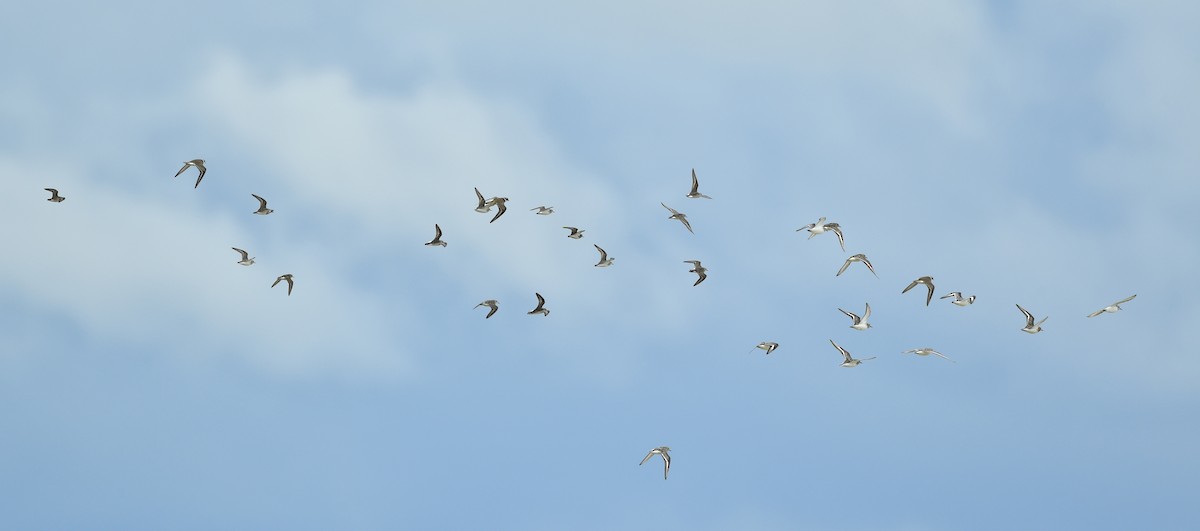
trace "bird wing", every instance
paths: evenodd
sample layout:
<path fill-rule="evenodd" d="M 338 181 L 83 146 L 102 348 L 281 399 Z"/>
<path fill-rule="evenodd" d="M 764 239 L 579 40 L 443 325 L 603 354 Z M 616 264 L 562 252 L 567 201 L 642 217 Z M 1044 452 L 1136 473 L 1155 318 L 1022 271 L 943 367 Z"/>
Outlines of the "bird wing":
<path fill-rule="evenodd" d="M 651 450 L 644 458 L 639 464 L 639 466 L 644 465 L 645 461 L 646 462 L 656 453 L 655 450 Z"/>
<path fill-rule="evenodd" d="M 288 287 L 288 295 L 290 296 L 291 293 L 294 286 L 294 282 L 292 277 L 286 277 L 285 280 L 287 281 Z"/>
<path fill-rule="evenodd" d="M 483 196 L 476 186 L 474 190 L 478 200 L 478 204 L 477 208 L 481 208 L 485 206 L 485 200 Z"/>
<path fill-rule="evenodd" d="M 1102 308 L 1102 309 L 1088 315 L 1087 317 L 1090 318 L 1097 316 L 1103 313 L 1104 313 L 1105 309 Z"/>
<path fill-rule="evenodd" d="M 276 286 L 278 283 L 284 279 L 284 277 L 280 276 L 275 280 L 271 286 L 272 288 Z"/>
<path fill-rule="evenodd" d="M 1034 318 L 1032 314 L 1018 304 L 1017 303 L 1017 307 L 1025 317 L 1027 322 L 1026 326 L 1028 327 L 1034 325 Z"/>
<path fill-rule="evenodd" d="M 671 463 L 671 458 L 667 452 L 664 451 L 660 453 L 664 461 L 664 480 L 666 480 L 668 476 Z"/>
<path fill-rule="evenodd" d="M 544 297 L 539 294 L 541 293 L 535 293 L 535 295 L 538 301 L 538 304 L 535 310 L 542 309 L 544 305 L 545 301 Z"/>
<path fill-rule="evenodd" d="M 905 293 L 914 287 L 919 283 L 915 280 L 909 284 L 902 292 L 902 294 Z"/>
<path fill-rule="evenodd" d="M 685 227 L 690 233 L 694 234 L 694 232 L 691 227 L 690 224 L 684 215 L 681 215 L 678 219 L 680 220 Z"/>
<path fill-rule="evenodd" d="M 927 282 L 929 283 L 926 283 L 928 289 L 927 300 L 927 306 L 929 306 L 931 300 L 934 293 L 934 286 L 932 282 Z"/>
<path fill-rule="evenodd" d="M 696 286 L 707 278 L 707 276 L 705 272 L 701 270 L 696 270 L 696 274 L 697 273 L 699 278 L 698 279 L 694 284 L 694 286 Z"/>
<path fill-rule="evenodd" d="M 493 222 L 506 212 L 506 208 L 503 202 L 494 203 L 498 206 L 498 211 L 496 215 L 489 222 L 489 223 Z"/>
<path fill-rule="evenodd" d="M 864 312 L 863 320 L 864 320 L 868 319 L 871 314 L 871 309 L 868 302 L 867 304 L 866 302 L 865 314 Z"/>
<path fill-rule="evenodd" d="M 698 181 L 696 173 L 693 167 L 691 175 L 692 179 L 691 194 L 698 194 Z"/>
<path fill-rule="evenodd" d="M 490 309 L 488 313 L 485 317 L 485 319 L 489 318 L 498 311 L 498 305 L 489 305 Z"/>
<path fill-rule="evenodd" d="M 665 205 L 665 203 L 660 202 L 661 205 L 665 208 L 669 210 L 673 215 L 677 215 L 680 213 L 679 212 Z"/>
<path fill-rule="evenodd" d="M 831 344 L 843 355 L 846 362 L 848 362 L 852 360 L 850 353 L 841 347 L 831 340 L 830 339 Z"/>
<path fill-rule="evenodd" d="M 243 261 L 248 259 L 248 253 L 245 251 L 241 249 L 235 248 L 231 248 L 234 250 L 240 253 L 241 254 L 241 258 Z"/>
<path fill-rule="evenodd" d="M 796 230 L 797 232 L 811 229 L 815 227 L 816 225 L 811 223 L 807 225 L 800 228 Z"/>
<path fill-rule="evenodd" d="M 956 301 L 961 299 L 961 293 L 959 292 L 951 292 L 949 293 L 939 298 L 939 299 L 943 299 L 947 298 L 954 297 Z"/>
<path fill-rule="evenodd" d="M 258 200 L 260 204 L 260 210 L 266 209 L 267 203 L 267 201 L 263 198 L 262 197 L 255 194 L 251 195 Z"/>
<path fill-rule="evenodd" d="M 844 241 L 844 236 L 839 226 L 835 224 L 826 225 L 837 237 L 842 250 L 845 252 Z"/>
<path fill-rule="evenodd" d="M 594 244 L 594 246 L 600 253 L 600 262 L 606 261 L 607 257 L 607 253 L 601 248 L 598 245 Z"/>
<path fill-rule="evenodd" d="M 935 350 L 931 350 L 931 354 L 932 353 L 944 359 L 954 362 L 955 361 L 947 357 L 939 352 Z"/>
<path fill-rule="evenodd" d="M 190 165 L 190 163 L 184 163 L 183 167 L 175 174 L 175 177 L 177 177 L 183 173 Z"/>
<path fill-rule="evenodd" d="M 1119 305 L 1130 301 L 1136 297 L 1136 294 L 1134 294 L 1129 297 L 1114 303 L 1113 306 L 1117 306 Z"/>
<path fill-rule="evenodd" d="M 435 236 L 434 241 L 438 240 L 442 237 L 443 233 L 439 225 L 435 223 Z"/>
<path fill-rule="evenodd" d="M 878 278 L 878 276 L 869 260 L 864 256 L 866 255 L 861 255 L 861 260 L 864 264 L 872 273 L 872 274 Z"/>
<path fill-rule="evenodd" d="M 844 310 L 845 309 L 838 308 L 838 310 L 842 312 L 844 314 L 849 317 L 855 322 L 857 323 L 859 321 L 859 317 L 855 314 Z"/>
<path fill-rule="evenodd" d="M 199 170 L 199 174 L 194 186 L 194 189 L 197 188 L 200 183 L 204 177 L 206 172 L 206 167 L 202 164 L 194 164 Z"/>
<path fill-rule="evenodd" d="M 849 267 L 852 262 L 852 260 L 848 258 L 841 267 L 835 276 L 839 276 Z"/>

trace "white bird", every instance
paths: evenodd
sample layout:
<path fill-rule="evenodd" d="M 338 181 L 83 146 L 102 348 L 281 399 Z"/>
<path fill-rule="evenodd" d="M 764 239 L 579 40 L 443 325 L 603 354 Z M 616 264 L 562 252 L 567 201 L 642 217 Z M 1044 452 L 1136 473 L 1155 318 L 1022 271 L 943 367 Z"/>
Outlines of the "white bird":
<path fill-rule="evenodd" d="M 925 285 L 928 290 L 926 306 L 928 306 L 931 300 L 934 290 L 933 278 L 930 276 L 923 276 L 910 283 L 902 292 L 902 294 L 908 291 L 919 284 Z"/>
<path fill-rule="evenodd" d="M 244 250 L 237 248 L 231 248 L 241 254 L 241 259 L 237 263 L 244 266 L 251 266 L 254 262 L 255 258 L 249 257 L 248 253 Z"/>
<path fill-rule="evenodd" d="M 871 308 L 867 302 L 864 314 L 862 317 L 850 312 L 848 312 L 840 308 L 837 309 L 852 319 L 852 325 L 849 327 L 856 330 L 865 330 L 873 326 L 866 321 L 871 316 Z"/>
<path fill-rule="evenodd" d="M 199 174 L 194 186 L 197 189 L 206 172 L 205 161 L 202 159 L 194 159 L 184 163 L 184 166 L 179 170 L 175 176 L 176 178 L 190 167 L 195 167 L 199 170 Z"/>
<path fill-rule="evenodd" d="M 593 266 L 595 267 L 607 267 L 612 265 L 615 258 L 609 258 L 605 250 L 594 244 L 594 247 L 598 250 L 600 254 L 600 258 L 598 263 Z"/>
<path fill-rule="evenodd" d="M 1095 312 L 1087 316 L 1089 318 L 1097 316 L 1103 313 L 1114 313 L 1120 310 L 1120 305 L 1130 301 L 1136 297 L 1136 294 L 1122 300 L 1118 301 Z"/>
<path fill-rule="evenodd" d="M 961 293 L 956 291 L 940 297 L 940 299 L 944 299 L 953 297 L 954 300 L 950 301 L 953 304 L 960 306 L 967 306 L 973 304 L 977 296 L 974 295 L 964 298 Z"/>
<path fill-rule="evenodd" d="M 689 272 L 697 273 L 699 278 L 697 280 L 692 286 L 696 286 L 700 283 L 704 281 L 707 277 L 706 273 L 707 269 L 701 266 L 701 262 L 698 260 L 689 260 L 683 262 L 690 263 L 694 265 L 694 269 L 689 270 Z"/>
<path fill-rule="evenodd" d="M 657 454 L 661 456 L 664 462 L 664 480 L 666 480 L 668 475 L 671 462 L 671 459 L 669 455 L 670 448 L 666 446 L 663 446 L 652 449 L 639 464 L 639 466 L 644 464 L 653 456 Z"/>
<path fill-rule="evenodd" d="M 536 211 L 536 215 L 551 215 L 554 211 L 554 207 L 540 206 L 529 210 Z"/>
<path fill-rule="evenodd" d="M 954 360 L 950 359 L 939 352 L 931 348 L 925 347 L 927 348 L 922 348 L 907 350 L 902 353 L 913 353 L 919 356 L 927 356 L 930 354 L 932 354 L 948 360 L 954 363 Z"/>
<path fill-rule="evenodd" d="M 775 342 L 761 342 L 754 348 L 765 350 L 767 355 L 771 353 L 779 347 L 779 344 Z"/>
<path fill-rule="evenodd" d="M 271 286 L 273 288 L 282 281 L 286 281 L 288 286 L 288 295 L 289 297 L 294 286 L 292 274 L 285 274 L 278 277 Z"/>
<path fill-rule="evenodd" d="M 485 300 L 477 305 L 475 308 L 482 306 L 486 306 L 491 309 L 485 317 L 485 319 L 489 318 L 497 312 L 498 308 L 498 300 Z"/>
<path fill-rule="evenodd" d="M 255 194 L 251 195 L 258 200 L 260 204 L 259 209 L 252 213 L 262 215 L 267 215 L 273 212 L 273 209 L 267 208 L 267 201 L 262 197 Z"/>
<path fill-rule="evenodd" d="M 853 262 L 862 262 L 878 279 L 878 276 L 870 262 L 865 255 L 860 253 L 847 258 L 843 265 L 835 276 L 840 276 Z"/>
<path fill-rule="evenodd" d="M 573 227 L 569 227 L 565 226 L 561 228 L 563 228 L 572 231 L 567 236 L 568 238 L 577 239 L 582 239 L 584 230 Z"/>
<path fill-rule="evenodd" d="M 1040 321 L 1035 324 L 1033 315 L 1028 311 L 1017 304 L 1017 308 L 1022 312 L 1026 319 L 1026 326 L 1020 330 L 1031 334 L 1035 334 L 1043 330 L 1041 324 L 1049 317 L 1045 317 Z"/>
<path fill-rule="evenodd" d="M 861 359 L 854 359 L 849 352 L 838 345 L 830 339 L 831 344 L 844 356 L 844 362 L 840 365 L 843 367 L 853 367 L 859 365 L 861 362 L 877 358 L 873 357 Z"/>
<path fill-rule="evenodd" d="M 544 316 L 548 316 L 550 312 L 548 309 L 544 308 L 545 300 L 540 294 L 535 292 L 535 295 L 538 301 L 538 305 L 531 311 L 527 312 L 527 314 L 532 315 L 541 313 Z"/>
<path fill-rule="evenodd" d="M 46 200 L 48 201 L 53 202 L 61 202 L 65 200 L 65 196 L 60 196 L 58 190 L 51 188 L 45 188 L 44 190 L 51 192 L 52 196 Z"/>
<path fill-rule="evenodd" d="M 474 190 L 477 197 L 477 206 L 474 210 L 480 213 L 485 213 L 490 212 L 492 206 L 489 202 L 485 200 L 483 196 L 476 186 Z"/>
<path fill-rule="evenodd" d="M 664 208 L 668 209 L 673 214 L 667 219 L 675 219 L 680 221 L 690 233 L 694 233 L 687 219 L 685 214 L 679 212 L 665 205 L 665 203 L 660 202 Z"/>
<path fill-rule="evenodd" d="M 826 218 L 822 217 L 815 223 L 811 223 L 796 230 L 797 232 L 802 231 L 808 231 L 810 234 L 808 240 L 823 233 L 827 230 L 834 233 L 837 237 L 841 248 L 845 253 L 844 240 L 844 236 L 838 223 L 825 223 Z"/>
<path fill-rule="evenodd" d="M 498 206 L 498 211 L 495 215 L 489 222 L 490 223 L 495 221 L 506 212 L 506 208 L 505 203 L 510 199 L 506 197 L 494 197 L 485 204 L 488 206 Z"/>
<path fill-rule="evenodd" d="M 691 198 L 703 198 L 712 199 L 708 196 L 698 192 L 698 182 L 695 170 L 693 167 L 691 175 L 692 179 L 692 184 L 690 192 L 688 193 L 686 197 Z"/>
<path fill-rule="evenodd" d="M 435 223 L 435 235 L 434 239 L 430 241 L 425 243 L 424 245 L 429 246 L 439 246 L 446 247 L 448 242 L 441 240 L 443 233 L 439 225 Z"/>

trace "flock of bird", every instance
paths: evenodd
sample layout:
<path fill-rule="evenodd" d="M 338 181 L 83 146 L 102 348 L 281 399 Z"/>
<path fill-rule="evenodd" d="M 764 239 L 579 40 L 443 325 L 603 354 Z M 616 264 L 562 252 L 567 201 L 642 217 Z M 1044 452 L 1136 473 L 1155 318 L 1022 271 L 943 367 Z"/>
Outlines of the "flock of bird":
<path fill-rule="evenodd" d="M 811 223 L 796 230 L 809 232 L 808 240 L 830 231 L 836 236 L 840 247 L 845 253 L 845 237 L 840 225 L 821 216 L 815 223 Z M 489 223 L 494 223 L 506 213 L 508 197 L 492 197 L 488 199 L 475 187 L 476 203 L 475 211 L 485 214 L 497 209 Z M 865 331 L 873 326 L 867 321 L 871 315 L 870 303 L 866 303 L 862 316 L 839 308 L 837 309 L 851 319 L 850 329 Z M 1017 308 L 1025 319 L 1025 325 L 1020 330 L 1033 335 L 1043 331 L 1042 325 L 1048 317 L 1038 320 L 1018 303 Z M 935 293 L 934 279 L 930 276 L 922 276 L 912 281 L 900 294 L 906 293 L 919 285 L 926 287 L 926 306 L 929 306 Z M 639 464 L 644 464 L 656 454 L 662 458 L 664 465 L 664 479 L 668 478 L 671 462 L 670 447 L 660 446 L 650 450 Z M 853 263 L 860 262 L 878 279 L 878 274 L 865 254 L 860 253 L 847 257 L 835 276 L 841 276 Z M 197 168 L 198 174 L 194 188 L 198 188 L 206 173 L 205 161 L 201 159 L 187 160 L 174 177 L 180 176 L 190 168 Z M 831 344 L 843 358 L 842 367 L 854 367 L 875 357 L 858 359 L 830 338 Z M 976 295 L 965 296 L 960 292 L 954 291 L 940 297 L 959 307 L 968 307 L 976 301 Z M 1136 294 L 1114 302 L 1086 316 L 1091 318 L 1107 313 L 1115 313 L 1121 309 L 1121 305 L 1134 299 Z M 685 260 L 693 267 L 687 271 L 697 275 L 693 288 L 706 280 L 708 271 L 699 260 Z M 679 221 L 690 234 L 694 232 L 687 215 L 659 202 L 671 214 L 666 219 Z M 691 173 L 691 187 L 686 199 L 713 199 L 699 192 L 699 182 L 694 168 Z M 594 267 L 611 267 L 615 260 L 599 245 L 593 244 L 600 256 Z M 526 314 L 549 316 L 545 298 L 539 293 L 534 293 L 538 304 Z M 934 355 L 953 362 L 949 357 L 931 348 L 925 347 L 902 351 L 919 356 Z M 423 245 L 432 247 L 447 247 L 441 227 L 436 222 L 434 238 Z M 490 318 L 499 311 L 499 302 L 493 298 L 478 303 L 475 308 L 488 307 L 485 319 Z M 288 297 L 293 292 L 294 278 L 290 272 L 278 276 L 271 285 L 272 289 L 281 282 L 286 282 Z M 259 203 L 259 208 L 251 213 L 258 215 L 268 215 L 275 211 L 267 207 L 267 200 L 256 194 L 251 194 Z M 243 266 L 252 266 L 256 261 L 246 250 L 232 247 L 241 257 L 236 263 Z M 767 356 L 780 347 L 778 342 L 764 341 L 752 348 L 764 350 Z M 564 226 L 569 239 L 583 239 L 585 231 L 576 227 Z M 44 188 L 52 194 L 48 201 L 59 204 L 67 199 L 56 188 Z M 547 216 L 554 213 L 554 207 L 539 206 L 529 210 L 537 215 Z"/>

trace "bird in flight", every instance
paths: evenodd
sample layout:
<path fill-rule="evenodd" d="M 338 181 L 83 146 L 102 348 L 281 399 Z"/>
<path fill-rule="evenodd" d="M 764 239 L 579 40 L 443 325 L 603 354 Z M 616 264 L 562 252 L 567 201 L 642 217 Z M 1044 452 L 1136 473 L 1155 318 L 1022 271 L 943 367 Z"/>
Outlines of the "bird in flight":
<path fill-rule="evenodd" d="M 686 217 L 686 214 L 681 213 L 665 205 L 665 203 L 660 202 L 664 208 L 668 209 L 673 214 L 667 219 L 675 219 L 680 221 L 690 233 L 694 233 Z"/>
<path fill-rule="evenodd" d="M 838 223 L 825 223 L 826 218 L 822 217 L 815 223 L 811 223 L 796 230 L 797 232 L 802 231 L 808 231 L 810 234 L 808 240 L 823 233 L 827 230 L 834 233 L 837 237 L 841 248 L 845 253 L 844 240 L 844 236 Z"/>
<path fill-rule="evenodd" d="M 902 294 L 908 291 L 919 284 L 925 285 L 928 290 L 927 301 L 926 305 L 928 306 L 934 293 L 934 289 L 933 278 L 930 276 L 923 276 L 911 282 L 902 292 Z"/>
<path fill-rule="evenodd" d="M 683 263 L 690 263 L 694 265 L 694 269 L 689 270 L 688 272 L 697 273 L 699 278 L 697 280 L 692 286 L 696 286 L 700 283 L 704 281 L 707 277 L 706 273 L 707 269 L 701 266 L 701 262 L 698 260 L 688 260 Z"/>
<path fill-rule="evenodd" d="M 47 201 L 54 202 L 58 203 L 64 201 L 66 198 L 60 195 L 57 189 L 51 188 L 45 188 L 44 190 L 51 192 L 51 197 L 47 199 Z"/>
<path fill-rule="evenodd" d="M 184 166 L 179 170 L 175 176 L 176 178 L 190 167 L 195 167 L 200 171 L 194 187 L 197 189 L 206 172 L 205 161 L 202 159 L 194 159 L 184 163 Z"/>
<path fill-rule="evenodd" d="M 862 262 L 878 279 L 878 276 L 870 262 L 865 255 L 860 253 L 847 258 L 843 265 L 835 276 L 839 276 L 854 262 Z"/>
<path fill-rule="evenodd" d="M 532 310 L 526 313 L 529 315 L 540 314 L 544 316 L 548 316 L 550 312 L 548 309 L 544 308 L 545 300 L 540 294 L 535 292 L 535 295 L 538 301 L 538 305 Z"/>
<path fill-rule="evenodd" d="M 666 446 L 662 446 L 653 449 L 647 454 L 639 464 L 639 466 L 643 465 L 653 456 L 657 454 L 661 456 L 664 462 L 664 480 L 666 480 L 668 475 L 671 462 L 671 459 L 669 455 L 670 448 Z"/>
<path fill-rule="evenodd" d="M 1043 330 L 1041 324 L 1049 317 L 1045 317 L 1040 321 L 1035 324 L 1035 318 L 1031 313 L 1017 304 L 1017 308 L 1022 312 L 1026 319 L 1026 326 L 1020 330 L 1031 334 L 1035 334 Z"/>
<path fill-rule="evenodd" d="M 565 226 L 561 228 L 568 229 L 571 233 L 567 235 L 568 238 L 577 239 L 582 239 L 584 230 L 573 227 L 569 227 Z"/>
<path fill-rule="evenodd" d="M 498 308 L 498 301 L 489 299 L 482 302 L 478 304 L 475 308 L 482 306 L 486 306 L 491 308 L 485 317 L 485 319 L 489 318 L 497 312 Z"/>
<path fill-rule="evenodd" d="M 241 249 L 237 248 L 231 248 L 241 254 L 241 259 L 237 263 L 244 266 L 251 266 L 254 262 L 255 258 L 249 257 L 247 252 Z"/>
<path fill-rule="evenodd" d="M 698 192 L 698 182 L 695 170 L 693 167 L 691 175 L 692 179 L 692 184 L 690 192 L 688 193 L 686 197 L 691 198 L 703 198 L 712 199 L 708 196 Z"/>
<path fill-rule="evenodd" d="M 1130 301 L 1136 297 L 1136 294 L 1124 299 L 1123 299 L 1092 313 L 1087 316 L 1089 318 L 1097 316 L 1103 313 L 1115 313 L 1121 309 L 1119 305 Z"/>
<path fill-rule="evenodd" d="M 293 278 L 293 274 L 285 274 L 278 277 L 271 286 L 273 288 L 282 281 L 286 281 L 288 286 L 287 292 L 289 297 L 294 286 Z"/>
<path fill-rule="evenodd" d="M 597 264 L 594 265 L 594 267 L 606 267 L 611 266 L 615 258 L 609 258 L 605 250 L 594 244 L 594 247 L 598 250 L 600 254 L 600 258 Z"/>
<path fill-rule="evenodd" d="M 536 211 L 536 215 L 551 215 L 554 211 L 554 207 L 539 206 L 529 210 Z"/>
<path fill-rule="evenodd" d="M 771 354 L 775 350 L 780 346 L 777 342 L 761 342 L 754 348 L 765 350 L 767 355 Z"/>
<path fill-rule="evenodd" d="M 931 354 L 938 356 L 949 361 L 953 362 L 955 361 L 949 358 L 937 351 L 931 348 L 926 347 L 926 348 L 911 349 L 903 352 L 904 353 L 913 353 L 919 356 L 927 356 Z"/>
<path fill-rule="evenodd" d="M 273 209 L 267 208 L 267 201 L 263 198 L 255 194 L 250 194 L 259 201 L 260 207 L 252 214 L 263 215 L 267 215 L 273 212 Z"/>
<path fill-rule="evenodd" d="M 844 356 L 844 362 L 840 365 L 843 367 L 853 367 L 859 365 L 861 362 L 877 358 L 873 357 L 861 359 L 854 359 L 849 352 L 835 343 L 831 338 L 830 340 L 831 344 Z"/>
<path fill-rule="evenodd" d="M 498 211 L 495 215 L 489 222 L 490 223 L 495 221 L 506 212 L 506 208 L 505 203 L 510 199 L 506 197 L 494 197 L 485 204 L 488 206 L 494 206 L 498 207 Z"/>
<path fill-rule="evenodd" d="M 852 319 L 852 325 L 849 327 L 856 330 L 865 330 L 873 326 L 866 321 L 871 316 L 871 308 L 867 302 L 864 314 L 862 317 L 850 312 L 848 312 L 840 308 L 837 309 Z"/>
<path fill-rule="evenodd" d="M 953 297 L 954 300 L 950 301 L 953 304 L 960 306 L 967 306 L 973 304 L 977 296 L 974 295 L 964 298 L 961 293 L 956 291 L 940 297 L 940 299 L 944 299 Z"/>
<path fill-rule="evenodd" d="M 441 239 L 443 233 L 439 225 L 435 223 L 435 237 L 430 241 L 425 243 L 424 245 L 429 246 L 439 246 L 446 247 L 447 243 Z"/>

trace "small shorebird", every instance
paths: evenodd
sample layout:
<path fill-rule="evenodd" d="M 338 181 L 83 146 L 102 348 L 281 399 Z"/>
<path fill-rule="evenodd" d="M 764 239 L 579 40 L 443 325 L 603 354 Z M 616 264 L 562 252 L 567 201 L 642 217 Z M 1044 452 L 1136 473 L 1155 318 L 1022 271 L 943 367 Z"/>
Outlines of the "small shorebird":
<path fill-rule="evenodd" d="M 931 348 L 926 347 L 926 348 L 911 349 L 903 352 L 904 353 L 913 353 L 919 356 L 927 356 L 931 354 L 938 356 L 949 361 L 953 362 L 955 361 L 945 356 L 939 352 Z"/>
<path fill-rule="evenodd" d="M 286 281 L 288 286 L 288 295 L 289 297 L 294 286 L 293 278 L 293 274 L 285 274 L 278 277 L 271 286 L 273 288 L 282 281 Z"/>
<path fill-rule="evenodd" d="M 561 228 L 567 229 L 571 231 L 567 236 L 568 238 L 577 239 L 582 239 L 584 230 L 573 227 L 567 227 L 565 226 Z"/>
<path fill-rule="evenodd" d="M 931 300 L 934 290 L 933 278 L 930 276 L 923 276 L 911 282 L 902 292 L 902 294 L 908 291 L 919 284 L 925 285 L 928 290 L 926 306 L 928 306 Z"/>
<path fill-rule="evenodd" d="M 540 294 L 535 292 L 535 295 L 538 301 L 537 307 L 531 311 L 527 312 L 527 314 L 532 315 L 541 313 L 544 316 L 548 316 L 550 312 L 548 309 L 544 308 L 545 300 Z"/>
<path fill-rule="evenodd" d="M 967 306 L 973 304 L 977 296 L 974 295 L 964 298 L 961 293 L 956 291 L 940 297 L 940 299 L 944 299 L 953 297 L 954 300 L 950 301 L 953 304 L 960 306 Z"/>
<path fill-rule="evenodd" d="M 692 286 L 696 286 L 700 283 L 704 281 L 707 277 L 706 273 L 707 269 L 701 266 L 701 262 L 698 260 L 689 260 L 683 262 L 690 263 L 694 265 L 694 269 L 689 270 L 689 272 L 697 273 L 699 278 L 697 280 Z"/>
<path fill-rule="evenodd" d="M 866 321 L 871 316 L 871 308 L 867 302 L 864 314 L 862 317 L 850 312 L 848 312 L 840 308 L 837 309 L 852 319 L 852 325 L 849 327 L 856 330 L 865 330 L 873 326 Z"/>
<path fill-rule="evenodd" d="M 1120 310 L 1120 305 L 1130 301 L 1136 297 L 1136 294 L 1122 300 L 1118 301 L 1095 312 L 1087 316 L 1089 318 L 1097 316 L 1103 313 L 1114 313 Z"/>
<path fill-rule="evenodd" d="M 425 243 L 424 245 L 429 246 L 439 246 L 446 247 L 448 243 L 441 239 L 443 233 L 439 225 L 435 223 L 435 237 L 430 241 Z"/>
<path fill-rule="evenodd" d="M 771 353 L 779 347 L 779 344 L 775 342 L 761 342 L 754 348 L 765 350 L 767 355 Z"/>
<path fill-rule="evenodd" d="M 874 356 L 869 358 L 859 359 L 853 358 L 849 352 L 841 347 L 831 340 L 830 339 L 831 344 L 843 355 L 845 361 L 840 365 L 843 367 L 853 367 L 859 365 L 861 362 L 877 358 Z"/>
<path fill-rule="evenodd" d="M 199 174 L 194 186 L 197 189 L 206 172 L 205 161 L 202 159 L 194 159 L 184 163 L 184 166 L 179 170 L 175 176 L 176 178 L 190 167 L 195 167 L 199 170 Z"/>
<path fill-rule="evenodd" d="M 694 233 L 686 217 L 686 214 L 681 213 L 665 205 L 665 203 L 660 202 L 664 208 L 668 209 L 673 214 L 667 219 L 675 219 L 680 221 L 690 233 Z"/>
<path fill-rule="evenodd" d="M 873 267 L 865 255 L 860 253 L 861 254 L 856 254 L 848 258 L 835 276 L 839 276 L 854 262 L 862 262 L 878 279 L 878 276 Z"/>
<path fill-rule="evenodd" d="M 1041 325 L 1048 317 L 1043 318 L 1035 324 L 1034 316 L 1028 311 L 1017 304 L 1017 308 L 1022 312 L 1026 319 L 1026 326 L 1020 330 L 1031 334 L 1035 334 L 1043 330 Z"/>
<path fill-rule="evenodd" d="M 670 448 L 666 446 L 663 446 L 652 449 L 639 464 L 640 466 L 646 463 L 650 458 L 656 454 L 661 456 L 664 462 L 664 480 L 666 480 L 668 475 L 671 462 L 671 459 L 669 455 Z"/>
<path fill-rule="evenodd" d="M 251 266 L 254 262 L 255 258 L 249 257 L 247 251 L 237 248 L 231 248 L 241 254 L 241 259 L 237 263 L 244 266 Z"/>
<path fill-rule="evenodd" d="M 609 258 L 605 250 L 594 244 L 594 247 L 598 250 L 600 254 L 600 258 L 598 263 L 593 266 L 595 267 L 606 267 L 611 266 L 615 258 Z"/>
<path fill-rule="evenodd" d="M 826 217 L 821 217 L 816 223 L 812 223 L 798 229 L 795 231 L 808 231 L 810 234 L 808 240 L 823 233 L 827 230 L 834 233 L 837 237 L 841 248 L 845 253 L 844 240 L 844 236 L 838 223 L 825 223 Z"/>
<path fill-rule="evenodd" d="M 698 192 L 698 182 L 695 170 L 693 167 L 691 175 L 692 179 L 692 184 L 690 192 L 688 193 L 686 197 L 691 198 L 703 198 L 712 199 L 708 196 Z"/>
<path fill-rule="evenodd" d="M 489 222 L 490 223 L 495 221 L 506 212 L 506 208 L 505 203 L 510 199 L 506 197 L 494 197 L 485 204 L 489 206 L 498 206 L 498 211 L 495 215 Z"/>
<path fill-rule="evenodd" d="M 540 206 L 529 210 L 536 211 L 536 215 L 551 215 L 554 211 L 554 207 Z"/>
<path fill-rule="evenodd" d="M 485 317 L 485 319 L 489 318 L 497 312 L 498 308 L 498 301 L 489 299 L 482 302 L 478 304 L 475 308 L 482 306 L 486 306 L 491 308 Z"/>
<path fill-rule="evenodd" d="M 52 193 L 51 197 L 47 199 L 47 201 L 54 202 L 61 202 L 65 200 L 65 197 L 59 195 L 58 189 L 50 188 L 43 189 Z"/>
<path fill-rule="evenodd" d="M 481 213 L 485 213 L 490 212 L 491 208 L 491 204 L 485 200 L 483 196 L 476 186 L 474 190 L 477 197 L 477 206 L 474 211 Z"/>
<path fill-rule="evenodd" d="M 259 209 L 253 212 L 254 214 L 263 215 L 267 215 L 273 212 L 273 209 L 267 208 L 267 201 L 263 198 L 255 194 L 252 194 L 253 197 L 259 201 L 260 205 Z"/>

